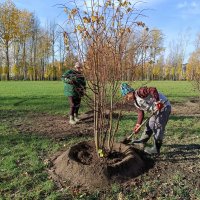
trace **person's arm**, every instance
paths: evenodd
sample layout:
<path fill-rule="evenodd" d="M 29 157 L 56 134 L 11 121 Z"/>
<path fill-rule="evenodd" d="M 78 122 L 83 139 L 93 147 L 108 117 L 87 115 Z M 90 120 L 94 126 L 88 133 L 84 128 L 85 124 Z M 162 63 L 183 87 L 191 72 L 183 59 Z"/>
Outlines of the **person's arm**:
<path fill-rule="evenodd" d="M 154 87 L 148 87 L 150 88 L 146 87 L 142 87 L 138 89 L 137 93 L 139 97 L 144 98 L 145 98 L 149 95 L 150 95 L 154 98 L 156 102 L 159 101 L 159 95 L 157 89 Z"/>
<path fill-rule="evenodd" d="M 137 108 L 137 113 L 138 117 L 137 120 L 137 124 L 139 124 L 139 126 L 142 122 L 144 118 L 144 111 Z"/>
<path fill-rule="evenodd" d="M 72 72 L 72 70 L 68 70 L 62 75 L 61 79 L 64 83 L 73 84 L 74 80 L 73 70 Z"/>
<path fill-rule="evenodd" d="M 139 128 L 144 118 L 144 111 L 141 110 L 137 108 L 138 117 L 137 122 L 133 129 L 133 131 L 136 135 L 140 130 L 140 128 Z"/>

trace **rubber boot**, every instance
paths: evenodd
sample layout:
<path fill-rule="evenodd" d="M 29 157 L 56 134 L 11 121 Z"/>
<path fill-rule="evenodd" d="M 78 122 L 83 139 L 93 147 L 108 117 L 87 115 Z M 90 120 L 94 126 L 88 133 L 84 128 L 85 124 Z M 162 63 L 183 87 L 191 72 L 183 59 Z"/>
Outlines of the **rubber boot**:
<path fill-rule="evenodd" d="M 151 136 L 153 132 L 151 131 L 144 131 L 141 136 L 140 139 L 136 140 L 132 140 L 132 142 L 130 142 L 139 148 L 139 149 L 143 151 L 145 147 L 146 142 L 147 143 Z"/>
<path fill-rule="evenodd" d="M 76 124 L 76 121 L 74 120 L 74 116 L 70 115 L 69 118 L 69 124 L 74 125 Z"/>
<path fill-rule="evenodd" d="M 145 152 L 151 155 L 154 154 L 160 154 L 160 149 L 162 145 L 162 140 L 158 140 L 154 139 L 154 146 L 152 148 L 146 147 L 144 150 Z"/>
<path fill-rule="evenodd" d="M 74 120 L 75 122 L 79 122 L 81 120 L 78 118 L 78 114 L 76 113 L 75 113 Z"/>
<path fill-rule="evenodd" d="M 156 140 L 155 144 L 156 142 L 156 146 L 158 154 L 160 154 L 160 150 L 162 145 L 162 140 Z"/>

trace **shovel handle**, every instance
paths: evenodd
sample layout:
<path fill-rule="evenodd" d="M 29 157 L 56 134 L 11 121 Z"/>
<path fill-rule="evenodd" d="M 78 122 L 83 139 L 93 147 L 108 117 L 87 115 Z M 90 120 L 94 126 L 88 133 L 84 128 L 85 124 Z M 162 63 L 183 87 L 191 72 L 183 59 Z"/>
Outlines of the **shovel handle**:
<path fill-rule="evenodd" d="M 148 118 L 142 122 L 142 125 L 141 123 L 139 127 L 138 125 L 138 127 L 135 132 L 134 130 L 127 138 L 128 139 L 129 139 L 134 135 L 137 130 L 138 130 L 148 121 L 150 117 Z"/>
<path fill-rule="evenodd" d="M 158 112 L 158 110 L 157 110 L 153 112 L 147 119 L 143 121 L 137 129 L 136 131 L 142 127 L 152 116 L 157 114 Z M 130 134 L 127 138 L 127 140 L 131 140 L 129 139 L 136 133 L 134 132 Z M 167 100 L 162 103 L 164 104 L 169 100 Z"/>
<path fill-rule="evenodd" d="M 137 129 L 136 131 L 142 127 L 152 116 L 156 114 L 156 112 L 153 112 L 148 118 L 143 121 Z M 136 133 L 134 132 L 130 134 L 127 138 L 128 139 L 129 139 Z"/>

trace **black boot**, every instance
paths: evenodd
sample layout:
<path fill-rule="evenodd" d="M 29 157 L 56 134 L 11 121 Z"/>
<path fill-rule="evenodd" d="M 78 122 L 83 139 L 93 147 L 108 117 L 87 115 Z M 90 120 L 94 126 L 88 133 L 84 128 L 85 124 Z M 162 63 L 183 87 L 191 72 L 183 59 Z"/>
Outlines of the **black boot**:
<path fill-rule="evenodd" d="M 137 145 L 140 150 L 144 150 L 145 144 L 147 143 L 151 136 L 153 132 L 154 131 L 144 131 L 141 136 L 140 139 L 136 140 L 132 140 L 132 142 L 131 143 L 135 145 Z"/>
<path fill-rule="evenodd" d="M 154 146 L 152 148 L 146 147 L 144 150 L 145 152 L 151 155 L 154 154 L 160 154 L 160 149 L 162 145 L 162 140 L 156 140 L 154 137 Z"/>
<path fill-rule="evenodd" d="M 155 143 L 158 154 L 160 154 L 160 150 L 162 145 L 162 140 L 155 140 Z"/>

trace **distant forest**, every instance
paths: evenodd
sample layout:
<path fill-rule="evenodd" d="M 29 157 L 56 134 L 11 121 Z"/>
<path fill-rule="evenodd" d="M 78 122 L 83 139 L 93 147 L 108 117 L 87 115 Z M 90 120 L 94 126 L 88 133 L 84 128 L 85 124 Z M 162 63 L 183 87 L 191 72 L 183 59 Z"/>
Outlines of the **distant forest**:
<path fill-rule="evenodd" d="M 78 51 L 73 44 L 73 38 L 66 42 L 66 34 L 69 38 L 69 31 L 84 31 L 81 26 L 77 26 L 77 30 L 70 30 L 60 26 L 55 22 L 46 23 L 45 27 L 41 27 L 39 20 L 34 14 L 26 10 L 21 10 L 17 8 L 13 2 L 10 0 L 0 4 L 0 80 L 59 80 L 63 72 L 67 69 L 72 68 L 76 61 L 82 62 L 84 66 L 84 72 L 87 78 L 92 80 L 91 69 L 87 67 L 87 62 L 91 57 L 91 52 L 92 48 L 83 47 L 84 56 L 80 57 Z M 191 55 L 187 63 L 184 63 L 186 45 L 183 39 L 172 43 L 167 56 L 164 56 L 165 52 L 164 41 L 164 35 L 161 30 L 157 29 L 149 30 L 146 25 L 141 22 L 137 22 L 137 26 L 143 27 L 143 30 L 137 32 L 127 29 L 126 31 L 133 33 L 129 37 L 129 42 L 125 51 L 121 52 L 124 58 L 120 63 L 119 69 L 115 66 L 114 70 L 119 70 L 118 80 L 134 80 L 193 80 L 195 75 L 200 73 L 200 34 L 197 38 L 195 50 Z M 110 56 L 110 60 L 113 60 L 113 56 L 109 45 L 103 49 L 104 53 Z M 112 64 L 107 61 L 104 65 L 108 68 L 112 68 Z M 83 17 L 84 23 L 89 23 L 89 18 Z M 76 11 L 72 10 L 70 14 L 74 16 Z M 93 22 L 98 21 L 93 17 Z M 124 38 L 123 43 L 127 42 Z"/>

